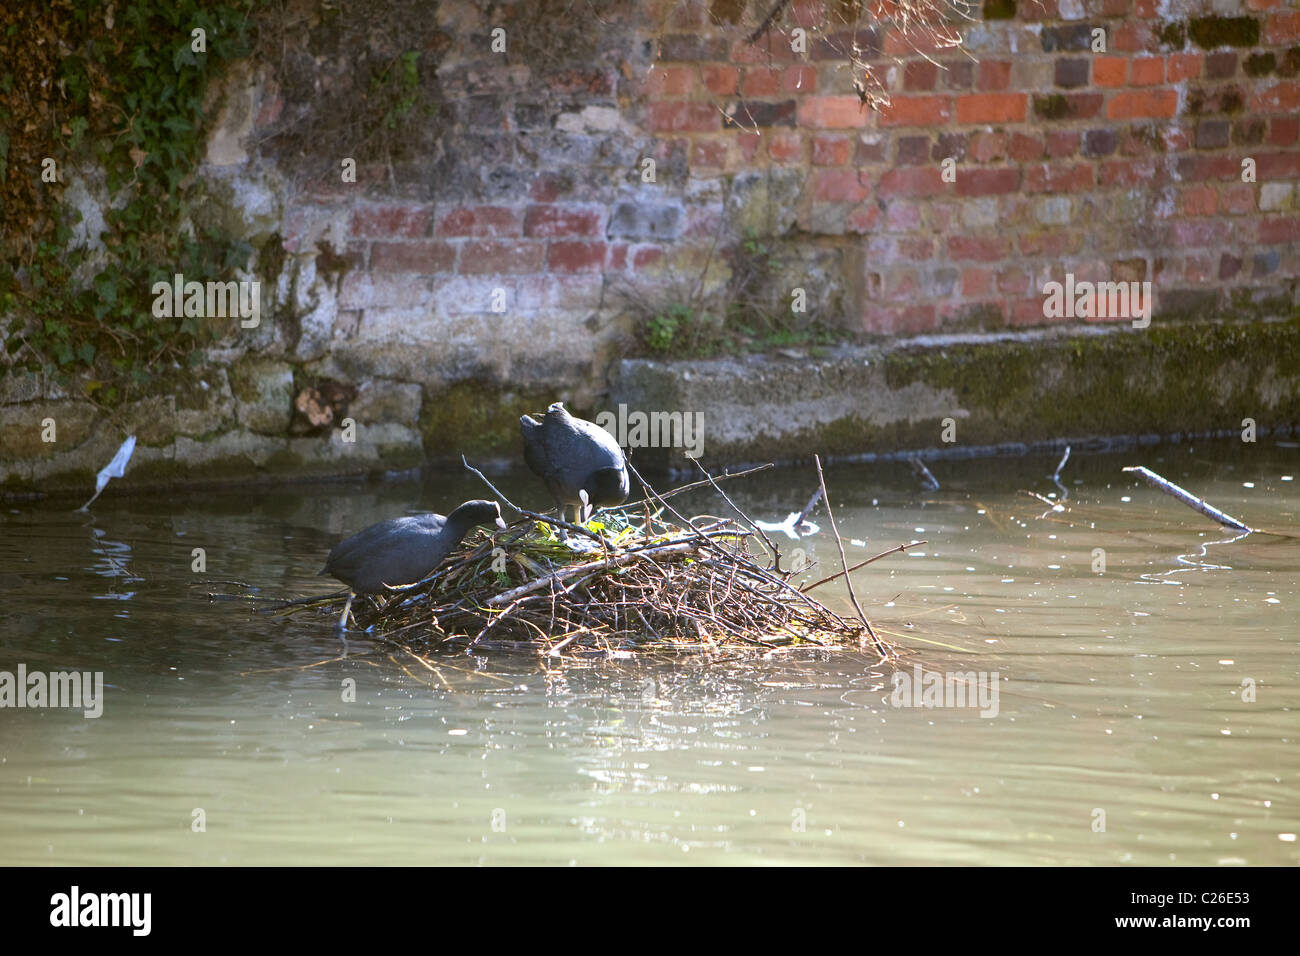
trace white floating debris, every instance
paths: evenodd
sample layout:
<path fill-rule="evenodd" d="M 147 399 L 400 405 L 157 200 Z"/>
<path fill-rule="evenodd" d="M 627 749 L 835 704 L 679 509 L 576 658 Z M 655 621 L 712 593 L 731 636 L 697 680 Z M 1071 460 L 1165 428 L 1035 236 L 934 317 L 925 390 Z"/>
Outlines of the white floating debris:
<path fill-rule="evenodd" d="M 121 445 L 110 463 L 98 472 L 96 483 L 96 492 L 79 510 L 84 512 L 95 501 L 111 479 L 115 477 L 119 478 L 124 476 L 125 469 L 133 453 L 136 442 L 136 436 L 130 435 Z"/>

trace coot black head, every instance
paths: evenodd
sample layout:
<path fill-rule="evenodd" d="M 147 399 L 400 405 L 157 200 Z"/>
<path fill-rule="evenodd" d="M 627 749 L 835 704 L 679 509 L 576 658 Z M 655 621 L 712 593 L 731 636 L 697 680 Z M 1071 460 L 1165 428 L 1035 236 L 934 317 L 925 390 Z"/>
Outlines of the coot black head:
<path fill-rule="evenodd" d="M 527 414 L 520 419 L 525 459 L 531 470 L 545 481 L 563 516 L 565 505 L 575 505 L 579 511 L 579 521 L 585 520 L 585 512 L 591 508 L 621 504 L 627 498 L 630 488 L 623 452 L 613 437 L 594 423 L 573 417 L 564 408 L 560 401 L 550 406 L 540 422 Z"/>
<path fill-rule="evenodd" d="M 381 593 L 389 587 L 415 583 L 431 574 L 474 526 L 492 524 L 505 528 L 497 501 L 473 500 L 464 503 L 446 516 L 430 513 L 391 519 L 374 524 L 342 541 L 331 550 L 322 573 L 334 576 L 349 586 L 354 594 Z M 351 595 L 339 624 L 344 627 L 352 599 Z"/>

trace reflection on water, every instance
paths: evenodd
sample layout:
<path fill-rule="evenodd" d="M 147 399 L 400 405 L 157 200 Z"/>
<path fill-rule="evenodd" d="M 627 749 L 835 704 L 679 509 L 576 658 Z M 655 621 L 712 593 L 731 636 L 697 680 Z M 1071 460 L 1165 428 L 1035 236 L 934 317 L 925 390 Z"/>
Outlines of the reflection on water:
<path fill-rule="evenodd" d="M 265 599 L 329 592 L 337 583 L 315 574 L 337 539 L 383 517 L 480 496 L 482 486 L 459 475 L 393 486 L 330 486 L 131 498 L 116 483 L 87 515 L 49 504 L 5 505 L 0 543 L 0 669 L 103 671 L 104 716 L 90 720 L 71 710 L 0 709 L 0 863 L 635 863 L 694 862 L 1139 864 L 1298 863 L 1300 819 L 1297 537 L 1228 533 L 1118 469 L 1142 462 L 1251 524 L 1298 534 L 1295 448 L 1169 445 L 1111 457 L 1075 453 L 1053 484 L 1057 458 L 931 463 L 941 490 L 924 492 L 905 464 L 828 467 L 827 480 L 850 563 L 913 539 L 930 543 L 871 565 L 854 578 L 877 628 L 901 645 L 906 670 L 1000 673 L 998 716 L 983 720 L 975 709 L 891 706 L 893 669 L 852 651 L 562 663 L 545 670 L 532 656 L 439 655 L 433 665 L 360 636 L 341 646 L 326 614 L 281 619 L 207 596 L 246 584 Z M 728 492 L 753 515 L 778 526 L 800 510 L 817 484 L 815 471 L 797 468 L 734 481 Z M 819 508 L 820 531 L 797 539 L 773 534 L 788 559 L 800 548 L 810 582 L 839 570 L 838 549 Z M 545 508 L 545 493 L 521 475 L 501 487 L 519 502 Z M 724 515 L 726 503 L 698 492 L 689 507 Z M 818 591 L 851 613 L 840 581 Z M 194 548 L 203 548 L 207 570 L 194 572 Z"/>

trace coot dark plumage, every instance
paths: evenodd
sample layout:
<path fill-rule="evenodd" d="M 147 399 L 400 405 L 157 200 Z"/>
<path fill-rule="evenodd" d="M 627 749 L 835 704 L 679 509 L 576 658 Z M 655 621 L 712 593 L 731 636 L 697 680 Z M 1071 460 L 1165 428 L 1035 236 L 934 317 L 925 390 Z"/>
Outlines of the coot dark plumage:
<path fill-rule="evenodd" d="M 342 541 L 331 550 L 321 575 L 333 575 L 352 589 L 340 621 L 340 627 L 345 627 L 352 600 L 358 594 L 382 593 L 387 586 L 399 586 L 418 582 L 431 573 L 474 526 L 494 523 L 501 528 L 506 528 L 497 501 L 473 500 L 464 503 L 446 516 L 430 513 L 386 520 L 372 525 Z"/>
<path fill-rule="evenodd" d="M 530 469 L 544 480 L 564 518 L 564 506 L 573 505 L 577 508 L 579 523 L 584 522 L 594 507 L 619 505 L 627 499 L 630 488 L 625 458 L 617 442 L 608 432 L 591 422 L 573 417 L 564 409 L 562 401 L 550 406 L 540 422 L 527 415 L 520 419 L 525 459 Z"/>

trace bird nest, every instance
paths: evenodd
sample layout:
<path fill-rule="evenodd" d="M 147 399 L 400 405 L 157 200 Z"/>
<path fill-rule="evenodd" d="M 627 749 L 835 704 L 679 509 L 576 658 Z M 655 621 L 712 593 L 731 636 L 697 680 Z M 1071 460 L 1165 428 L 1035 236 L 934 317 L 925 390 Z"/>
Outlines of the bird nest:
<path fill-rule="evenodd" d="M 621 655 L 655 649 L 772 649 L 796 647 L 864 647 L 887 657 L 891 653 L 863 615 L 843 616 L 808 594 L 813 588 L 847 574 L 843 571 L 809 584 L 796 584 L 793 570 L 781 568 L 777 550 L 748 517 L 681 516 L 659 497 L 601 513 L 582 526 L 529 512 L 504 530 L 473 531 L 428 579 L 353 603 L 356 625 L 377 637 L 411 647 L 445 646 L 481 650 L 525 650 L 550 655 Z M 315 604 L 337 617 L 343 598 Z"/>

